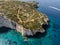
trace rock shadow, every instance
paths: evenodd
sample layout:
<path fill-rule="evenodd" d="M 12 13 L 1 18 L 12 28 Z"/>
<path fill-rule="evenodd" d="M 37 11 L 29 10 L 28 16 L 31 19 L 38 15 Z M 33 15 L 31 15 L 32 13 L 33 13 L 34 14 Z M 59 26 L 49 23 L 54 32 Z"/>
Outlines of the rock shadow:
<path fill-rule="evenodd" d="M 37 32 L 35 35 L 31 36 L 26 36 L 29 38 L 37 38 L 38 39 L 46 36 L 47 35 L 47 31 L 50 27 L 51 26 L 50 23 L 48 25 L 44 24 L 42 27 L 46 30 L 45 31 L 44 33 Z"/>
<path fill-rule="evenodd" d="M 29 38 L 34 38 L 38 39 L 43 37 L 48 33 L 46 32 L 42 33 L 38 32 L 34 35 L 32 36 L 26 36 Z"/>
<path fill-rule="evenodd" d="M 4 26 L 3 26 L 1 27 L 0 28 L 0 33 L 6 33 L 12 29 Z"/>

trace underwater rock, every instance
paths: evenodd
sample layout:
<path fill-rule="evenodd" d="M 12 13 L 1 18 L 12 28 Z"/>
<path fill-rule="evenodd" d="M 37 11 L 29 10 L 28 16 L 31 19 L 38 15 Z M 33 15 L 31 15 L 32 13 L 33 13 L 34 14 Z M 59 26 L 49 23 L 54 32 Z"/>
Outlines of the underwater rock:
<path fill-rule="evenodd" d="M 55 28 L 54 30 L 51 30 L 55 32 L 56 32 Z"/>
<path fill-rule="evenodd" d="M 16 41 L 12 42 L 16 45 L 17 45 L 17 42 Z"/>
<path fill-rule="evenodd" d="M 53 28 L 56 29 L 60 29 L 60 25 L 56 24 L 53 24 Z"/>

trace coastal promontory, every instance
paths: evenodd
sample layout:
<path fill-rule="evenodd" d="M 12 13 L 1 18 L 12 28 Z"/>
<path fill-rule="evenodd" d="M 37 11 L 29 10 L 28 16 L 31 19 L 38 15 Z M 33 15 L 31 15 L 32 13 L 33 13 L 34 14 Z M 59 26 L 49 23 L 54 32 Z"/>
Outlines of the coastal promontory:
<path fill-rule="evenodd" d="M 38 32 L 43 33 L 45 32 L 45 28 L 44 30 L 43 25 L 48 25 L 48 17 L 44 14 L 40 12 L 38 12 L 34 6 L 33 4 L 35 3 L 31 4 L 31 3 L 16 1 L 0 1 L 0 27 L 4 27 L 2 26 L 8 27 L 12 29 L 15 29 L 16 31 L 21 33 L 22 35 L 22 36 L 26 37 L 26 35 L 31 36 L 32 36 Z M 36 7 L 36 4 L 35 5 Z"/>

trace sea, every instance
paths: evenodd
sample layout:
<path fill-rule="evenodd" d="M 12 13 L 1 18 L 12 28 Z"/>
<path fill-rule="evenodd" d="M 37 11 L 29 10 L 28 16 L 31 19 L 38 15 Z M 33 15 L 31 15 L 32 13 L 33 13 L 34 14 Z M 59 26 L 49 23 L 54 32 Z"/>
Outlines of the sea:
<path fill-rule="evenodd" d="M 48 16 L 48 17 L 50 21 L 49 22 L 49 26 L 46 30 L 46 33 L 39 35 L 38 35 L 34 37 L 28 38 L 28 41 L 24 41 L 23 37 L 22 37 L 21 33 L 15 31 L 15 30 L 8 28 L 2 27 L 4 28 L 0 28 L 0 45 L 60 45 L 60 0 L 37 0 L 35 1 L 39 3 L 37 10 L 36 8 L 36 10 L 43 13 Z"/>

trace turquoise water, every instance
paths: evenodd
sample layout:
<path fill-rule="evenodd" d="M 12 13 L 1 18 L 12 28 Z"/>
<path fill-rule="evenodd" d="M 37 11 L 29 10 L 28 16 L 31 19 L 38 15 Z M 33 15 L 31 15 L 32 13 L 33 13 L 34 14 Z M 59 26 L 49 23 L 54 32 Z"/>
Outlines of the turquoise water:
<path fill-rule="evenodd" d="M 46 14 L 49 18 L 51 22 L 51 23 L 50 22 L 51 26 L 50 26 L 51 28 L 49 28 L 51 30 L 46 32 L 50 32 L 50 35 L 53 45 L 60 45 L 60 10 L 59 9 L 60 9 L 60 5 L 59 4 L 60 4 L 60 0 L 50 0 L 48 1 L 48 0 L 45 1 L 39 0 L 37 2 L 39 2 L 40 5 L 38 9 L 38 11 L 42 12 L 43 13 Z M 52 6 L 58 9 L 58 10 L 50 8 L 49 6 Z M 47 33 L 47 35 L 49 34 Z M 53 28 L 51 29 L 51 28 Z M 45 45 L 45 44 L 44 45 Z"/>
<path fill-rule="evenodd" d="M 59 19 L 60 19 L 60 12 L 59 11 L 54 10 L 48 7 L 49 5 L 52 5 L 49 3 L 48 4 L 43 2 L 40 2 L 38 1 L 40 4 L 39 8 L 37 10 L 47 15 L 50 21 L 50 23 L 49 23 L 49 28 L 46 31 L 45 35 L 43 35 L 42 37 L 40 35 L 39 38 L 29 38 L 28 41 L 24 42 L 23 40 L 24 40 L 22 36 L 21 33 L 19 33 L 12 29 L 8 29 L 9 31 L 4 33 L 0 33 L 0 45 L 60 45 L 60 37 L 59 37 L 59 34 L 60 34 L 60 20 Z M 3 29 L 3 30 L 7 30 L 7 29 Z M 59 5 L 57 7 L 59 7 Z M 2 30 L 1 28 L 0 30 Z M 45 5 L 46 4 L 46 5 Z M 57 4 L 56 4 L 57 5 Z"/>
<path fill-rule="evenodd" d="M 53 44 L 52 40 L 50 36 L 52 33 L 51 34 L 52 27 L 49 27 L 51 28 L 47 30 L 47 34 L 43 37 L 39 38 L 29 38 L 27 42 L 24 42 L 23 39 L 22 35 L 14 30 L 12 30 L 12 29 L 5 33 L 0 34 L 0 41 L 2 44 L 3 45 L 17 45 L 15 44 L 20 45 L 52 45 Z M 51 24 L 52 26 L 52 23 Z"/>

